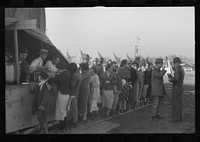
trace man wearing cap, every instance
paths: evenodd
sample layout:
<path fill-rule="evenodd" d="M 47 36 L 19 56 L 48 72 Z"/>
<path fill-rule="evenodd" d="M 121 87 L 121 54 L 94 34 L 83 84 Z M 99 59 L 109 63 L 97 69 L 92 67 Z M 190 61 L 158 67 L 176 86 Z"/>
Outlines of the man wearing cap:
<path fill-rule="evenodd" d="M 183 86 L 183 82 L 185 73 L 183 68 L 180 65 L 181 61 L 179 57 L 175 57 L 173 60 L 173 65 L 175 70 L 174 75 L 175 76 L 169 75 L 168 74 L 169 80 L 172 84 L 173 82 L 172 95 L 172 120 L 169 122 L 178 122 L 182 120 L 182 102 Z"/>
<path fill-rule="evenodd" d="M 164 66 L 162 70 L 161 69 L 162 65 L 163 67 L 163 59 L 161 58 L 157 58 L 155 61 L 155 67 L 152 72 L 152 95 L 153 99 L 152 106 L 152 120 L 157 121 L 159 120 L 157 119 L 162 119 L 162 118 L 159 114 L 159 109 L 161 101 L 161 100 L 164 96 L 165 95 L 164 88 L 163 77 L 166 72 L 166 70 L 164 70 Z"/>
<path fill-rule="evenodd" d="M 24 82 L 28 82 L 30 78 L 30 72 L 29 65 L 26 59 L 27 59 L 28 54 L 28 50 L 26 49 L 25 48 L 22 52 L 21 50 L 19 63 L 20 65 L 20 83 Z"/>
<path fill-rule="evenodd" d="M 36 71 L 43 71 L 47 68 L 44 66 L 44 62 L 49 54 L 48 55 L 48 50 L 44 49 L 41 49 L 39 53 L 40 55 L 40 56 L 31 62 L 30 67 L 30 73 L 34 73 Z"/>

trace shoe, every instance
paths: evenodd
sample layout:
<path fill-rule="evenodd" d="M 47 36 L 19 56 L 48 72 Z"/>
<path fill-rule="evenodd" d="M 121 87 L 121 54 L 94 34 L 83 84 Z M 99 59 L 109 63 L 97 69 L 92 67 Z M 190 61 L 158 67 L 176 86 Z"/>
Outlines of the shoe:
<path fill-rule="evenodd" d="M 152 121 L 158 121 L 159 120 L 156 116 L 152 116 Z"/>
<path fill-rule="evenodd" d="M 164 119 L 164 118 L 158 115 L 156 115 L 156 118 L 159 119 Z"/>

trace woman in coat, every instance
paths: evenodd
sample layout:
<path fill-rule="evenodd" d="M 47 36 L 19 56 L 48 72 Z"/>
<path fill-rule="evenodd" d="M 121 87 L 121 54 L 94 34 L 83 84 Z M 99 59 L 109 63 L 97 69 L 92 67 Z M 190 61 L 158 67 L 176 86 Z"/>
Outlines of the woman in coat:
<path fill-rule="evenodd" d="M 60 74 L 59 74 L 53 78 L 52 78 L 49 80 L 57 84 L 58 90 L 58 95 L 56 103 L 56 107 L 55 120 L 60 121 L 61 125 L 60 129 L 62 130 L 66 128 L 65 123 L 66 125 L 67 118 L 66 120 L 67 114 L 66 107 L 68 106 L 69 100 L 70 87 L 71 77 L 70 73 L 67 68 L 66 64 L 64 62 L 60 62 L 62 63 L 58 64 L 58 69 L 62 70 Z"/>
<path fill-rule="evenodd" d="M 90 84 L 91 76 L 89 71 L 89 67 L 88 64 L 84 63 L 82 63 L 80 64 L 81 72 L 81 83 L 79 91 L 78 100 L 78 110 L 81 115 L 83 115 L 83 119 L 82 119 L 81 123 L 85 123 L 87 119 L 87 109 L 88 99 L 90 92 Z"/>
<path fill-rule="evenodd" d="M 100 96 L 100 83 L 99 78 L 97 74 L 97 70 L 95 66 L 92 66 L 90 69 L 91 76 L 90 85 L 90 94 L 89 101 L 90 99 L 89 103 L 90 101 L 89 106 L 89 112 L 92 113 L 92 117 L 94 120 L 96 114 L 96 116 L 99 114 L 98 111 L 99 110 L 97 106 L 97 101 L 99 100 Z"/>
<path fill-rule="evenodd" d="M 111 64 L 107 64 L 105 70 L 106 68 L 106 70 L 102 76 L 101 83 L 102 92 L 103 96 L 103 107 L 105 107 L 106 112 L 105 116 L 106 118 L 109 117 L 110 113 L 110 109 L 112 108 L 114 101 L 114 85 L 116 85 L 117 81 L 117 77 L 115 73 L 113 71 L 112 66 Z"/>

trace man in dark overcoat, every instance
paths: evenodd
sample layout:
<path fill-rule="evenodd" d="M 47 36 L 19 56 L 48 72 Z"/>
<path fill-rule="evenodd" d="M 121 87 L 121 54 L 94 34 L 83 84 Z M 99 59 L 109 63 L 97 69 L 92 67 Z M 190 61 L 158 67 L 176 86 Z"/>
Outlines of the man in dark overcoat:
<path fill-rule="evenodd" d="M 183 86 L 183 82 L 185 73 L 183 68 L 180 65 L 181 61 L 179 57 L 175 57 L 173 60 L 173 64 L 175 72 L 174 71 L 174 76 L 169 75 L 169 80 L 172 84 L 173 82 L 172 93 L 172 120 L 169 121 L 171 122 L 178 122 L 182 120 L 182 102 Z"/>
<path fill-rule="evenodd" d="M 152 72 L 152 95 L 153 99 L 152 106 L 152 120 L 157 121 L 162 118 L 159 114 L 159 108 L 161 103 L 161 99 L 164 97 L 165 93 L 164 89 L 163 76 L 165 75 L 166 71 L 165 69 L 164 71 L 164 67 L 161 71 L 161 67 L 163 66 L 163 59 L 161 58 L 157 58 L 155 61 L 155 66 Z"/>

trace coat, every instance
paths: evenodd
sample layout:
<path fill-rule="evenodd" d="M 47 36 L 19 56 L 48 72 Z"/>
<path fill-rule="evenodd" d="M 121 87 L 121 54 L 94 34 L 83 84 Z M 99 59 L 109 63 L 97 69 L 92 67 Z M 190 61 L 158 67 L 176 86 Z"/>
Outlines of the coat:
<path fill-rule="evenodd" d="M 39 106 L 43 107 L 46 115 L 47 117 L 47 114 L 51 113 L 55 108 L 56 101 L 57 95 L 57 89 L 54 85 L 48 86 L 50 85 L 46 82 L 45 82 L 42 87 L 41 89 L 39 84 L 35 84 L 34 88 L 31 91 L 36 95 L 33 103 L 32 114 L 35 114 L 38 110 Z"/>
<path fill-rule="evenodd" d="M 78 100 L 78 109 L 80 113 L 84 113 L 87 112 L 87 107 L 88 99 L 90 92 L 90 84 L 91 76 L 89 72 L 89 71 L 86 72 L 81 75 L 81 83 L 79 91 Z"/>
<path fill-rule="evenodd" d="M 50 81 L 52 81 L 56 83 L 58 87 L 58 88 L 62 94 L 69 94 L 70 90 L 70 86 L 71 78 L 70 72 L 67 70 L 65 71 L 64 71 L 59 74 L 55 77 L 50 79 Z"/>
<path fill-rule="evenodd" d="M 169 81 L 173 83 L 172 94 L 177 94 L 182 95 L 183 93 L 183 82 L 185 73 L 182 67 L 180 65 L 179 67 L 175 69 L 174 76 L 175 77 L 172 77 L 171 81 Z"/>
<path fill-rule="evenodd" d="M 76 72 L 72 75 L 71 83 L 70 84 L 71 86 L 70 89 L 71 87 L 70 92 L 70 96 L 73 96 L 78 97 L 80 87 L 81 83 L 81 75 L 78 71 Z"/>
<path fill-rule="evenodd" d="M 103 75 L 102 74 L 101 82 L 101 86 L 102 90 L 114 90 L 114 85 L 118 84 L 117 83 L 117 77 L 115 73 L 114 72 L 110 72 L 110 73 L 109 77 L 105 71 Z M 111 81 L 108 85 L 106 82 L 106 81 Z"/>
<path fill-rule="evenodd" d="M 166 70 L 162 70 L 162 72 L 160 69 L 154 68 L 154 70 L 152 72 L 152 87 L 151 85 L 152 89 L 151 92 L 152 96 L 159 96 L 163 97 L 165 95 L 164 86 L 163 77 L 166 72 L 167 72 Z"/>
<path fill-rule="evenodd" d="M 131 77 L 129 69 L 126 67 L 124 69 L 121 67 L 120 67 L 118 72 L 121 78 L 121 79 L 125 79 L 126 81 Z"/>

